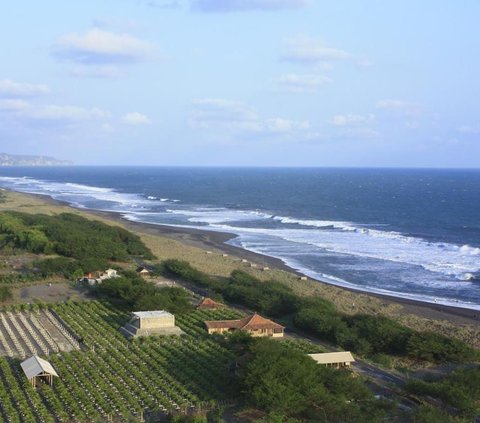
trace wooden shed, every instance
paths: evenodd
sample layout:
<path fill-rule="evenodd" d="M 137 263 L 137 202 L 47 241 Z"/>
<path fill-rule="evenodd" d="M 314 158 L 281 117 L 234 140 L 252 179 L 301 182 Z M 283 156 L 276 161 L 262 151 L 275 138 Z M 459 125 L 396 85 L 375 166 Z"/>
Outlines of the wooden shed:
<path fill-rule="evenodd" d="M 53 377 L 59 377 L 52 365 L 47 361 L 37 356 L 32 356 L 21 363 L 21 367 L 32 386 L 36 387 L 39 382 L 43 381 L 49 384 L 49 385 L 53 385 Z"/>
<path fill-rule="evenodd" d="M 224 304 L 217 302 L 210 298 L 206 297 L 196 306 L 197 310 L 210 310 L 219 309 L 224 307 Z"/>

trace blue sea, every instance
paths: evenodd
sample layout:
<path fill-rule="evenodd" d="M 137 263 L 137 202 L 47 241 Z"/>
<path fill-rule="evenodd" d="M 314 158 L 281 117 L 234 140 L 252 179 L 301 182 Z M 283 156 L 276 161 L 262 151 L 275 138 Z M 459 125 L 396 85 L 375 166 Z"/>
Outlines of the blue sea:
<path fill-rule="evenodd" d="M 232 233 L 238 235 L 229 242 L 235 246 L 281 259 L 288 265 L 311 277 L 341 286 L 388 295 L 480 310 L 480 189 L 480 170 L 343 169 L 215 168 L 97 167 L 33 168 L 0 168 L 0 186 L 23 192 L 45 194 L 79 208 L 114 211 L 133 221 L 195 228 Z"/>

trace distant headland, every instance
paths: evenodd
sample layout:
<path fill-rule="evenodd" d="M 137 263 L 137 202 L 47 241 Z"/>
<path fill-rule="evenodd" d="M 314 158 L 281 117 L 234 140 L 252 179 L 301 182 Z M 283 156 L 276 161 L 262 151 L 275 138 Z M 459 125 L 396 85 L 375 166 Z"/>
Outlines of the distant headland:
<path fill-rule="evenodd" d="M 46 156 L 26 155 L 13 155 L 4 153 L 0 153 L 0 166 L 66 166 L 73 165 L 73 162 L 65 160 L 61 160 L 51 157 Z"/>

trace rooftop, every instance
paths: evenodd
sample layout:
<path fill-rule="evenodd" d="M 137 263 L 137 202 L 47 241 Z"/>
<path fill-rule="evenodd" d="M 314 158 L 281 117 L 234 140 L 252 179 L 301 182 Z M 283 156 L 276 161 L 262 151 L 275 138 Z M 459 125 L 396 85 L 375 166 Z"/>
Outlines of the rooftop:
<path fill-rule="evenodd" d="M 256 313 L 253 314 L 242 319 L 234 320 L 212 321 L 205 321 L 207 328 L 224 328 L 241 329 L 248 330 L 271 329 L 284 329 L 284 327 L 271 320 L 265 318 L 261 316 Z"/>
<path fill-rule="evenodd" d="M 158 310 L 160 311 L 144 311 L 132 312 L 132 315 L 141 319 L 146 318 L 156 318 L 161 317 L 172 316 L 172 314 L 168 312 L 163 310 Z"/>
<path fill-rule="evenodd" d="M 27 378 L 30 379 L 41 374 L 46 373 L 59 377 L 52 365 L 47 361 L 37 356 L 32 356 L 21 363 L 22 370 L 23 370 Z"/>
<path fill-rule="evenodd" d="M 343 352 L 321 353 L 313 354 L 309 354 L 310 357 L 314 359 L 317 363 L 322 364 L 331 364 L 351 362 L 355 361 L 351 352 L 347 351 L 341 351 Z"/>

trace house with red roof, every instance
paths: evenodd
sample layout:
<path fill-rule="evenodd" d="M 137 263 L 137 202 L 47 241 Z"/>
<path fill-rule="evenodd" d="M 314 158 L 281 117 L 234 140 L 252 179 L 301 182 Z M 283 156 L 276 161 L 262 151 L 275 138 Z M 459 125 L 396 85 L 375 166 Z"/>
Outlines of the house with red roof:
<path fill-rule="evenodd" d="M 210 310 L 219 309 L 224 307 L 224 304 L 217 302 L 210 298 L 206 297 L 197 305 L 196 309 L 199 310 Z"/>
<path fill-rule="evenodd" d="M 232 332 L 239 330 L 246 332 L 256 337 L 283 337 L 285 327 L 261 316 L 255 313 L 242 319 L 234 320 L 212 321 L 204 321 L 205 325 L 209 334 L 222 334 Z"/>

